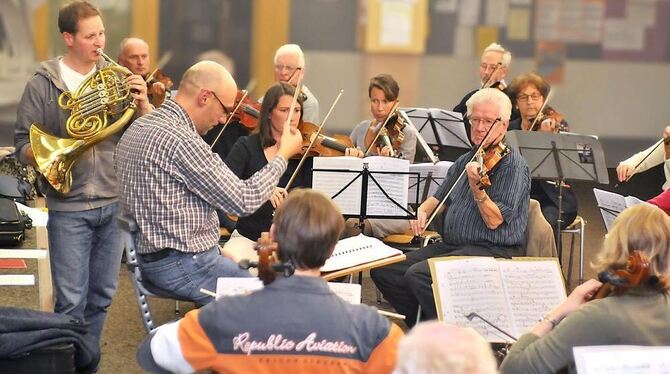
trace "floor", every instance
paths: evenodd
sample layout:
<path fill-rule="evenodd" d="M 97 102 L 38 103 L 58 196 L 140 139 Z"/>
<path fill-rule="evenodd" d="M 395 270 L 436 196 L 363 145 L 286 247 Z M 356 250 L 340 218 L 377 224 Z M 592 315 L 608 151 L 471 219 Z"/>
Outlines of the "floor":
<path fill-rule="evenodd" d="M 146 334 L 140 321 L 139 311 L 125 266 L 119 268 L 120 281 L 118 290 L 111 307 L 102 340 L 102 359 L 100 369 L 100 373 L 142 373 L 135 360 L 136 349 Z M 605 232 L 603 223 L 595 204 L 592 192 L 594 185 L 587 183 L 573 183 L 580 205 L 580 215 L 586 220 L 585 255 L 585 280 L 595 275 L 588 265 L 600 245 Z M 36 287 L 2 287 L 0 291 L 1 304 L 7 306 L 17 306 L 38 309 L 38 301 Z M 175 303 L 169 300 L 151 299 L 150 301 L 154 316 L 159 324 L 179 317 L 175 313 Z M 647 198 L 655 192 L 645 190 L 645 186 L 649 186 L 645 178 L 657 179 L 662 174 L 658 173 L 640 178 L 637 185 L 633 184 L 620 191 L 628 195 L 627 188 L 640 197 Z M 366 276 L 364 280 L 363 298 L 365 303 L 375 304 L 375 295 L 372 281 Z M 578 284 L 578 241 L 577 239 L 569 291 Z M 563 267 L 567 272 L 570 247 L 570 236 L 564 236 Z M 191 303 L 181 303 L 180 308 L 182 313 L 194 308 Z M 34 271 L 35 266 L 31 260 L 28 271 Z M 378 306 L 383 309 L 390 309 L 387 303 Z M 0 269 L 0 274 L 7 271 Z M 402 321 L 398 323 L 403 327 Z"/>

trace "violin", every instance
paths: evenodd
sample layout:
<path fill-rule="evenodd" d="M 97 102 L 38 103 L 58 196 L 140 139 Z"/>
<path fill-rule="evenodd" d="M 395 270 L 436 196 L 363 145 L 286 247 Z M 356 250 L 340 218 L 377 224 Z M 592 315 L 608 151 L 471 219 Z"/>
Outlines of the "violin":
<path fill-rule="evenodd" d="M 397 102 L 393 109 L 379 129 L 375 130 L 378 124 L 378 121 L 373 121 L 368 129 L 365 138 L 366 156 L 372 147 L 382 148 L 386 145 L 389 149 L 389 156 L 394 157 L 398 157 L 398 150 L 404 139 L 404 129 L 406 124 L 402 116 L 399 115 L 398 110 L 398 106 Z"/>
<path fill-rule="evenodd" d="M 628 290 L 640 285 L 649 284 L 647 285 L 657 284 L 664 285 L 664 280 L 650 274 L 650 262 L 647 256 L 639 250 L 635 250 L 628 257 L 625 269 L 619 269 L 611 271 L 602 271 L 598 276 L 603 285 L 592 299 L 598 299 L 603 298 L 612 294 L 619 296 L 623 294 Z"/>
<path fill-rule="evenodd" d="M 302 157 L 302 156 L 309 146 L 311 144 L 309 156 L 331 157 L 332 156 L 343 156 L 347 148 L 353 147 L 351 139 L 345 135 L 337 135 L 327 136 L 320 133 L 318 126 L 310 122 L 303 122 L 301 121 L 298 126 L 298 130 L 300 131 L 303 138 L 303 151 L 296 158 Z"/>
<path fill-rule="evenodd" d="M 556 124 L 552 129 L 554 133 L 565 131 L 569 131 L 569 127 L 568 123 L 563 115 L 552 107 L 547 105 L 537 116 L 530 121 L 532 125 L 528 131 L 541 131 L 541 125 L 543 121 L 548 120 L 552 120 Z"/>
<path fill-rule="evenodd" d="M 488 173 L 511 151 L 501 140 L 498 144 L 491 146 L 486 150 L 481 150 L 477 155 L 477 162 L 481 165 L 479 170 L 480 180 L 478 183 L 479 188 L 483 190 L 491 186 L 490 179 Z"/>
<path fill-rule="evenodd" d="M 147 95 L 149 99 L 150 103 L 156 107 L 160 106 L 164 101 L 166 97 L 173 85 L 172 79 L 166 75 L 164 73 L 160 68 L 156 68 L 146 79 L 147 89 Z M 154 83 L 162 83 L 158 85 Z"/>
<path fill-rule="evenodd" d="M 246 129 L 253 130 L 258 126 L 258 120 L 260 113 L 261 104 L 251 99 L 245 90 L 238 90 L 236 99 L 235 106 L 239 105 L 239 109 L 233 114 L 233 121 L 237 121 L 243 125 Z"/>
<path fill-rule="evenodd" d="M 278 245 L 270 239 L 268 232 L 263 232 L 254 247 L 258 254 L 259 260 L 257 261 L 242 260 L 239 264 L 240 268 L 247 269 L 254 267 L 258 268 L 258 276 L 262 281 L 264 285 L 271 284 L 276 278 L 276 273 L 282 273 L 284 277 L 289 277 L 294 273 L 295 269 L 291 262 L 283 263 L 278 260 L 277 255 Z"/>

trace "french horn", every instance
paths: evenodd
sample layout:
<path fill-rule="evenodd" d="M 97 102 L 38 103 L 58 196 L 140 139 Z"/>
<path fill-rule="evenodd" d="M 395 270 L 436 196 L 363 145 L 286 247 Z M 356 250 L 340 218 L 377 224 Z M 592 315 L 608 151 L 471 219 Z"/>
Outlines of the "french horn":
<path fill-rule="evenodd" d="M 125 81 L 126 77 L 132 74 L 127 68 L 119 65 L 98 49 L 97 53 L 112 64 L 100 69 L 84 80 L 74 92 L 66 91 L 59 96 L 58 103 L 61 108 L 72 111 L 66 122 L 66 128 L 70 138 L 60 138 L 46 132 L 36 123 L 32 124 L 30 130 L 30 142 L 38 169 L 52 187 L 64 195 L 70 191 L 72 184 L 72 175 L 71 170 L 80 155 L 91 147 L 124 128 L 136 111 L 136 105 L 130 94 L 130 87 Z M 109 123 L 110 118 L 119 116 L 113 123 Z"/>

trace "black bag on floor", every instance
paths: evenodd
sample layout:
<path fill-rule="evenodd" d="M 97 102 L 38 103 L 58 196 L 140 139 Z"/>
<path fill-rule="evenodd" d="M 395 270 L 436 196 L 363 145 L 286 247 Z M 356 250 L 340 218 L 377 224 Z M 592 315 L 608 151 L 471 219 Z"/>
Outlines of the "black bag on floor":
<path fill-rule="evenodd" d="M 28 216 L 19 211 L 14 201 L 6 198 L 0 198 L 0 246 L 16 246 L 22 243 L 25 236 L 25 228 L 31 228 L 32 222 Z"/>

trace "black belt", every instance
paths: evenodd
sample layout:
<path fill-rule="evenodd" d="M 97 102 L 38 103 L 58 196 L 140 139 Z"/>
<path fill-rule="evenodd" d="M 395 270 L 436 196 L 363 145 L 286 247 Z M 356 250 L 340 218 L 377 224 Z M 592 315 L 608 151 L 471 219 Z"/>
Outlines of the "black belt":
<path fill-rule="evenodd" d="M 165 248 L 157 252 L 144 254 L 139 254 L 139 255 L 142 260 L 142 262 L 146 262 L 145 263 L 158 261 L 167 257 L 172 251 L 176 251 L 175 249 L 171 248 Z"/>

